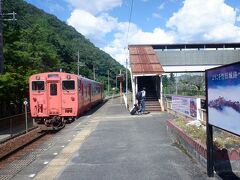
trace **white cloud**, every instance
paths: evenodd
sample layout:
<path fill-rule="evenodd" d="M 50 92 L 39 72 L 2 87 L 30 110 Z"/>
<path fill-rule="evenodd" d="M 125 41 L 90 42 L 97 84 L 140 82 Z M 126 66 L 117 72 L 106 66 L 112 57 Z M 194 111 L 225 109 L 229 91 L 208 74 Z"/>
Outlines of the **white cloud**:
<path fill-rule="evenodd" d="M 162 3 L 158 6 L 158 10 L 163 10 L 165 6 L 165 3 Z"/>
<path fill-rule="evenodd" d="M 224 3 L 224 0 L 210 0 L 206 1 L 198 0 L 185 0 L 183 7 L 170 18 L 167 23 L 167 27 L 168 27 L 174 30 L 180 38 L 177 39 L 180 41 L 240 41 L 240 28 L 234 25 L 237 18 L 235 10 L 231 7 Z"/>
<path fill-rule="evenodd" d="M 87 11 L 93 14 L 96 14 L 101 12 L 105 12 L 116 7 L 118 7 L 122 5 L 122 0 L 90 0 L 67 0 L 67 2 L 71 4 L 75 9 L 79 9 Z"/>
<path fill-rule="evenodd" d="M 105 13 L 98 16 L 94 16 L 94 15 L 86 11 L 82 10 L 77 10 L 77 9 L 72 12 L 70 17 L 67 21 L 67 23 L 75 28 L 79 32 L 95 43 L 102 39 L 109 33 L 115 31 L 113 40 L 107 45 L 101 49 L 110 54 L 114 58 L 122 64 L 125 64 L 126 58 L 128 58 L 128 53 L 127 49 L 128 44 L 152 44 L 167 43 L 171 43 L 174 41 L 174 37 L 169 33 L 167 33 L 163 30 L 159 28 L 155 28 L 152 32 L 145 32 L 140 29 L 136 24 L 130 23 L 130 27 L 128 22 L 120 22 L 115 18 L 112 17 Z M 129 34 L 127 35 L 128 25 L 129 27 Z"/>
<path fill-rule="evenodd" d="M 114 40 L 107 46 L 101 49 L 103 50 L 111 55 L 122 64 L 125 64 L 126 58 L 129 58 L 128 52 L 127 48 L 128 44 L 150 44 L 169 43 L 173 43 L 174 41 L 174 36 L 170 32 L 168 33 L 163 30 L 164 29 L 156 28 L 152 31 L 154 32 L 145 32 L 143 31 L 133 23 L 130 24 L 130 29 L 128 37 L 128 42 L 126 42 L 127 32 L 126 30 L 128 26 L 127 22 L 123 23 L 118 23 L 118 31 L 114 36 Z"/>
<path fill-rule="evenodd" d="M 153 17 L 158 18 L 158 19 L 162 18 L 160 14 L 158 13 L 153 13 Z"/>
<path fill-rule="evenodd" d="M 95 0 L 91 1 L 91 4 L 85 0 L 66 0 L 72 3 L 72 6 L 80 9 L 75 9 L 72 13 L 70 18 L 67 20 L 68 24 L 76 28 L 76 30 L 84 35 L 94 43 L 104 39 L 111 33 L 113 40 L 100 48 L 109 54 L 123 65 L 128 57 L 128 44 L 154 44 L 169 43 L 192 42 L 206 42 L 204 41 L 213 42 L 229 42 L 240 41 L 240 27 L 236 26 L 236 22 L 240 20 L 240 16 L 237 9 L 235 9 L 224 3 L 224 0 L 210 0 L 206 1 L 200 0 L 184 0 L 183 7 L 173 14 L 166 23 L 166 30 L 158 27 L 149 32 L 145 32 L 134 23 L 130 24 L 128 39 L 127 38 L 128 22 L 119 22 L 118 19 L 113 17 L 106 13 L 107 10 L 121 5 L 121 0 Z M 160 10 L 165 7 L 164 3 L 157 8 Z M 159 14 L 152 15 L 159 18 Z M 141 0 L 145 2 L 148 0 Z"/>
<path fill-rule="evenodd" d="M 117 19 L 114 18 L 105 13 L 103 13 L 99 16 L 95 16 L 86 11 L 77 9 L 72 12 L 70 17 L 67 21 L 68 24 L 72 26 L 79 32 L 84 35 L 88 38 L 93 41 L 96 40 L 98 41 L 102 39 L 105 35 L 113 30 L 117 25 Z"/>
<path fill-rule="evenodd" d="M 240 15 L 238 15 L 236 19 L 236 21 L 240 22 Z"/>
<path fill-rule="evenodd" d="M 174 36 L 170 33 L 164 31 L 164 30 L 160 28 L 156 28 L 152 31 L 154 32 L 144 32 L 140 29 L 138 29 L 138 31 L 131 35 L 130 42 L 128 43 L 133 44 L 152 44 L 169 43 L 173 43 L 174 41 Z"/>

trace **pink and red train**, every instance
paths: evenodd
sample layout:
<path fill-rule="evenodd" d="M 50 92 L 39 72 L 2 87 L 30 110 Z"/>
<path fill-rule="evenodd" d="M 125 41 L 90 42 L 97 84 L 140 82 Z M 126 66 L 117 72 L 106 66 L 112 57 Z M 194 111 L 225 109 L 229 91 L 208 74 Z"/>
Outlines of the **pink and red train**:
<path fill-rule="evenodd" d="M 104 97 L 103 92 L 103 85 L 95 81 L 79 76 L 72 74 L 60 72 L 50 72 L 46 73 L 34 74 L 29 79 L 30 106 L 31 114 L 33 118 L 34 125 L 40 126 L 45 129 L 59 129 L 65 126 L 66 122 L 74 120 L 78 116 L 85 111 L 90 109 L 94 105 L 102 101 Z"/>

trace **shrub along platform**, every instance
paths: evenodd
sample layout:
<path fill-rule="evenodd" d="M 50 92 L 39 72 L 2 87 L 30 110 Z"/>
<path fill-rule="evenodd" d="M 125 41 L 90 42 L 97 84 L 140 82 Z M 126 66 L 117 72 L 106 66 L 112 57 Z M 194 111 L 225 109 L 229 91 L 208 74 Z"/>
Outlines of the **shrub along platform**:
<path fill-rule="evenodd" d="M 189 154 L 197 160 L 205 167 L 207 167 L 207 150 L 206 145 L 197 140 L 195 140 L 184 132 L 181 128 L 177 127 L 174 123 L 174 120 L 168 120 L 167 123 L 168 132 L 170 132 L 173 139 L 183 147 L 188 153 Z M 234 173 L 240 176 L 240 154 L 239 150 L 233 149 L 227 149 L 225 148 L 221 149 L 215 148 L 214 153 L 214 164 L 215 170 L 218 174 L 227 173 Z"/>

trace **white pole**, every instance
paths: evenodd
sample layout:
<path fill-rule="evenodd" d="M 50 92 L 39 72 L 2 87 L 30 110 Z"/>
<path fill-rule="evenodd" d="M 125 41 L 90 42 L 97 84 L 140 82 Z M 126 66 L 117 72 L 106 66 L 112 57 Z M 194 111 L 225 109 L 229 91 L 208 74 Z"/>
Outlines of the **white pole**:
<path fill-rule="evenodd" d="M 164 111 L 163 98 L 163 85 L 162 81 L 163 79 L 161 74 L 160 76 L 160 98 L 161 106 L 161 110 Z"/>
<path fill-rule="evenodd" d="M 28 131 L 28 124 L 27 111 L 27 104 L 28 104 L 27 100 L 24 101 L 25 109 L 25 120 L 26 134 Z"/>

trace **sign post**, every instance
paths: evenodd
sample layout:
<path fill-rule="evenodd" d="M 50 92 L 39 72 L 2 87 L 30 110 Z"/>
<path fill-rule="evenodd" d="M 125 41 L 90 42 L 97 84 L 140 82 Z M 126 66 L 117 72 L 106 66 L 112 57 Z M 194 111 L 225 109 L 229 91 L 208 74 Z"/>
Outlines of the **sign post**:
<path fill-rule="evenodd" d="M 26 134 L 28 131 L 28 122 L 27 113 L 27 109 L 28 101 L 26 100 L 24 101 L 25 109 L 25 122 L 26 130 Z"/>
<path fill-rule="evenodd" d="M 240 62 L 231 64 L 211 69 L 206 70 L 205 77 L 206 87 L 207 119 L 207 126 L 206 130 L 207 138 L 207 173 L 209 177 L 214 177 L 214 162 L 213 131 L 213 126 L 229 132 L 236 135 L 240 136 L 240 75 Z"/>
<path fill-rule="evenodd" d="M 122 97 L 122 84 L 124 77 L 122 74 L 118 74 L 120 75 L 117 75 L 117 79 L 120 83 L 120 97 Z"/>

